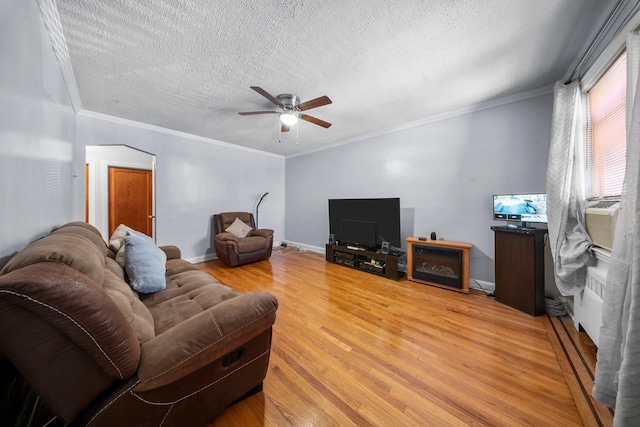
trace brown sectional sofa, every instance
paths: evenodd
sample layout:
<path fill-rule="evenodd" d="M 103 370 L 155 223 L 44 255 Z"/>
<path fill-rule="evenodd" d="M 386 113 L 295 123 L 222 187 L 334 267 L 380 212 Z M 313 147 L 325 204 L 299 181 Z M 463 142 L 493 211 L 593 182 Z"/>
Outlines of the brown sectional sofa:
<path fill-rule="evenodd" d="M 97 229 L 85 223 L 74 222 L 57 229 L 47 236 L 32 243 L 12 258 L 0 272 L 0 353 L 13 364 L 55 415 L 68 424 L 98 426 L 201 426 L 236 400 L 261 389 L 269 361 L 272 328 L 278 305 L 276 298 L 265 292 L 238 293 L 180 258 L 180 250 L 174 246 L 162 247 L 166 255 L 166 289 L 153 294 L 138 294 L 127 284 L 124 269 L 114 261 L 114 253 L 110 251 Z"/>

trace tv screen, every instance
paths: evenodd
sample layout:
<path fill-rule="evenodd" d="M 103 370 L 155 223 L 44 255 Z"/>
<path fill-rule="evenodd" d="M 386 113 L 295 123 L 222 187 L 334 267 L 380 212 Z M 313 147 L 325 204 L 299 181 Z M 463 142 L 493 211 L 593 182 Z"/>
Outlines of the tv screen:
<path fill-rule="evenodd" d="M 493 195 L 493 220 L 520 221 L 524 223 L 547 223 L 546 194 L 540 193 L 532 194 Z"/>
<path fill-rule="evenodd" d="M 371 248 L 379 248 L 384 240 L 388 242 L 393 246 L 401 248 L 400 217 L 400 198 L 373 198 L 371 199 L 328 199 L 329 213 L 330 233 L 334 235 L 336 240 L 342 244 L 351 244 Z"/>
<path fill-rule="evenodd" d="M 340 222 L 340 235 L 343 242 L 354 245 L 366 248 L 375 248 L 377 245 L 377 226 L 376 222 L 371 221 L 351 220 L 342 219 Z"/>

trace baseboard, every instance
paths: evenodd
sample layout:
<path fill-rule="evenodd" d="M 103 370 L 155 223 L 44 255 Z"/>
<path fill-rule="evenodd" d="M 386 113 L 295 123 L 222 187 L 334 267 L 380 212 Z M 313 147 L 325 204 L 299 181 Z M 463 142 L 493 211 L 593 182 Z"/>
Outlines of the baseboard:
<path fill-rule="evenodd" d="M 200 256 L 188 258 L 185 258 L 185 261 L 187 261 L 191 263 L 198 263 L 203 262 L 214 259 L 218 259 L 215 253 L 211 254 L 207 254 Z"/>
<path fill-rule="evenodd" d="M 488 293 L 494 293 L 495 291 L 495 283 L 484 281 L 477 279 L 470 278 L 469 285 L 470 288 L 473 289 L 481 290 Z"/>
<path fill-rule="evenodd" d="M 313 252 L 321 254 L 325 254 L 326 248 L 324 247 L 320 247 L 301 243 L 289 241 L 282 241 L 288 245 L 289 246 L 296 247 L 302 250 Z M 281 242 L 277 245 L 280 246 Z"/>
<path fill-rule="evenodd" d="M 301 243 L 281 240 L 281 241 L 275 241 L 273 247 L 276 248 L 280 247 L 284 243 L 290 247 L 295 247 L 300 249 L 300 250 L 313 252 L 321 254 L 325 254 L 325 248 Z M 191 263 L 198 263 L 208 261 L 213 259 L 217 259 L 216 253 L 211 253 L 198 256 L 184 259 Z"/>

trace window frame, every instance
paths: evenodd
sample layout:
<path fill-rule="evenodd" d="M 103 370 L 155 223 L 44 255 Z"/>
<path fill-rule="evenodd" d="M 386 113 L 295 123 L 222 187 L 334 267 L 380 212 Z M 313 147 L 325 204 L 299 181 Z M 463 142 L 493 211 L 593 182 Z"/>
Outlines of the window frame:
<path fill-rule="evenodd" d="M 590 127 L 591 120 L 590 113 L 590 109 L 588 105 L 588 99 L 589 93 L 613 67 L 620 59 L 623 55 L 627 56 L 626 45 L 623 45 L 610 60 L 604 66 L 600 65 L 598 69 L 598 74 L 593 74 L 589 80 L 585 79 L 589 83 L 583 85 L 582 94 L 583 100 L 585 121 L 584 126 L 585 144 L 585 183 L 586 197 L 588 201 L 609 200 L 620 200 L 624 187 L 624 182 L 625 162 L 623 159 L 622 172 L 622 182 L 620 185 L 620 194 L 612 195 L 605 195 L 603 194 L 593 195 L 592 190 L 594 180 L 592 177 L 593 172 L 591 158 L 592 148 L 591 144 Z M 626 158 L 626 147 L 628 134 L 627 134 L 630 104 L 631 103 L 628 96 L 629 70 L 629 65 L 625 56 L 625 86 L 624 125 L 625 153 L 624 158 Z"/>

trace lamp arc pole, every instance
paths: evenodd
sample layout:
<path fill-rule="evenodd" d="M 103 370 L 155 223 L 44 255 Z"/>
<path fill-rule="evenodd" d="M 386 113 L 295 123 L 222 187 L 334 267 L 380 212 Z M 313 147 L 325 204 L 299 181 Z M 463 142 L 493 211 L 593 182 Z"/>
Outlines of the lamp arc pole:
<path fill-rule="evenodd" d="M 269 193 L 267 192 L 265 192 L 261 197 L 256 207 L 256 229 L 260 228 L 259 227 L 259 207 L 262 202 Z"/>

